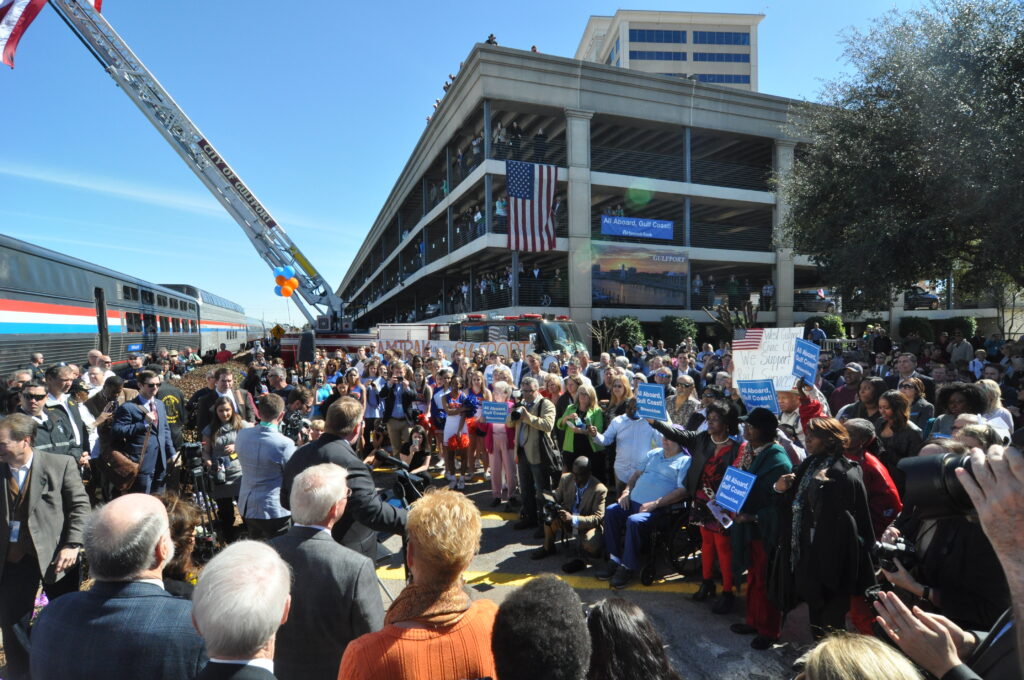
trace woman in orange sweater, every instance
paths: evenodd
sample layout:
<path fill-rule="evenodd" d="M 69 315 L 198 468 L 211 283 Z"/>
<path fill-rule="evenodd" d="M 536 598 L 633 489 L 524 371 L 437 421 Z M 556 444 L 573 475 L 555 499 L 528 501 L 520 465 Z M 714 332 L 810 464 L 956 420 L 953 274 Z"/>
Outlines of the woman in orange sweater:
<path fill-rule="evenodd" d="M 365 635 L 348 644 L 342 660 L 337 680 L 460 680 L 466 678 L 496 677 L 490 639 L 498 606 L 490 600 L 472 600 L 461 577 L 479 550 L 481 535 L 480 512 L 467 496 L 450 490 L 438 490 L 428 493 L 410 507 L 407 523 L 407 561 L 414 580 L 402 590 L 388 610 L 383 630 Z"/>

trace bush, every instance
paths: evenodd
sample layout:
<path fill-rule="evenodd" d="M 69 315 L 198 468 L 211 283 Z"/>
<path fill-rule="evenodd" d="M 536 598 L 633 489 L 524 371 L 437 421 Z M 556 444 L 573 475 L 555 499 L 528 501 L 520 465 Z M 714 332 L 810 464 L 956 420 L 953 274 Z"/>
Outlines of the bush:
<path fill-rule="evenodd" d="M 804 326 L 804 333 L 805 337 L 809 332 L 816 321 L 826 333 L 829 338 L 842 338 L 846 337 L 846 331 L 841 317 L 834 314 L 829 314 L 822 316 L 813 316 L 807 319 Z"/>
<path fill-rule="evenodd" d="M 669 315 L 662 317 L 661 321 L 659 337 L 655 339 L 660 339 L 664 341 L 666 348 L 673 348 L 681 343 L 684 337 L 697 338 L 697 325 L 693 320 L 685 317 L 678 317 Z"/>
<path fill-rule="evenodd" d="M 965 338 L 969 338 L 973 336 L 977 329 L 977 320 L 973 317 L 968 317 L 961 316 L 948 319 L 936 321 L 934 325 L 936 334 L 944 331 L 948 333 L 951 337 L 956 330 L 961 330 Z"/>
<path fill-rule="evenodd" d="M 644 345 L 646 336 L 638 319 L 631 316 L 624 316 L 620 317 L 613 317 L 606 319 L 613 330 L 608 337 L 609 347 L 612 339 L 618 338 L 620 342 L 623 346 L 632 347 L 636 345 Z"/>
<path fill-rule="evenodd" d="M 922 340 L 926 342 L 933 342 L 935 338 L 934 328 L 932 323 L 928 318 L 913 316 L 905 316 L 900 319 L 899 328 L 899 335 L 901 339 L 906 339 L 911 333 L 916 331 Z"/>

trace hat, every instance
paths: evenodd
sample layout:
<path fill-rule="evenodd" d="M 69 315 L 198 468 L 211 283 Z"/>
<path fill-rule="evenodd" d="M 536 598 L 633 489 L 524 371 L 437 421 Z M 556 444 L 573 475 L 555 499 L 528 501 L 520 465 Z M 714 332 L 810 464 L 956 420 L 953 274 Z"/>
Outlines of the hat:
<path fill-rule="evenodd" d="M 752 409 L 747 415 L 741 417 L 740 421 L 746 423 L 760 431 L 768 433 L 773 433 L 777 430 L 779 423 L 778 419 L 774 413 L 763 407 Z"/>
<path fill-rule="evenodd" d="M 843 371 L 848 370 L 852 371 L 856 373 L 863 373 L 863 369 L 858 363 L 854 362 L 850 362 L 845 365 Z"/>
<path fill-rule="evenodd" d="M 72 394 L 83 391 L 87 392 L 91 389 L 84 381 L 80 380 L 75 380 L 72 384 L 69 393 Z"/>
<path fill-rule="evenodd" d="M 127 354 L 127 358 L 130 359 L 135 359 L 139 358 L 140 354 L 133 352 L 131 352 Z"/>
<path fill-rule="evenodd" d="M 168 355 L 173 357 L 174 356 L 178 356 L 178 351 L 176 350 L 170 350 Z"/>

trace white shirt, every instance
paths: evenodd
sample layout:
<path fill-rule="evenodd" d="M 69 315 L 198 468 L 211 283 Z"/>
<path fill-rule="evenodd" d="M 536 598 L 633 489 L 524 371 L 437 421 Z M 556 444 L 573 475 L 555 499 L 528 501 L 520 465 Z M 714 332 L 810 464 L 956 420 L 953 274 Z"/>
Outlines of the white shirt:
<path fill-rule="evenodd" d="M 209 661 L 212 662 L 227 664 L 244 665 L 249 665 L 262 668 L 272 673 L 274 672 L 274 662 L 270 659 L 231 660 L 218 659 L 216 658 L 210 658 Z"/>
<path fill-rule="evenodd" d="M 20 489 L 22 488 L 31 468 L 33 457 L 30 455 L 29 459 L 24 466 L 18 467 L 8 464 Z"/>
<path fill-rule="evenodd" d="M 146 583 L 160 587 L 163 591 L 165 589 L 162 579 L 137 579 L 136 583 L 137 582 L 142 583 Z"/>
<path fill-rule="evenodd" d="M 321 525 L 305 524 L 293 523 L 292 526 L 299 527 L 310 528 L 328 532 L 329 534 L 331 530 L 326 527 Z"/>
<path fill-rule="evenodd" d="M 230 399 L 234 407 L 235 412 L 238 413 L 238 405 L 235 399 L 234 392 L 235 391 L 231 390 L 225 394 L 216 391 L 218 397 L 225 397 Z"/>

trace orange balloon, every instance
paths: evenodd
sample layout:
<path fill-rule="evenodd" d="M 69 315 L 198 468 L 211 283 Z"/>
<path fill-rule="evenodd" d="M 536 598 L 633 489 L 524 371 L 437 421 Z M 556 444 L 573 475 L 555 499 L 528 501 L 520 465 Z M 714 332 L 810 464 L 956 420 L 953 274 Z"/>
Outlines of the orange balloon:
<path fill-rule="evenodd" d="M 288 279 L 285 276 L 281 275 L 280 275 L 275 278 L 275 282 L 279 285 L 284 286 Z"/>
<path fill-rule="evenodd" d="M 297 278 L 293 277 L 286 281 L 286 283 L 281 285 L 286 285 L 296 290 L 299 286 L 299 282 Z"/>
<path fill-rule="evenodd" d="M 281 293 L 283 297 L 291 297 L 294 291 L 294 288 L 287 286 L 282 286 L 282 290 Z"/>

